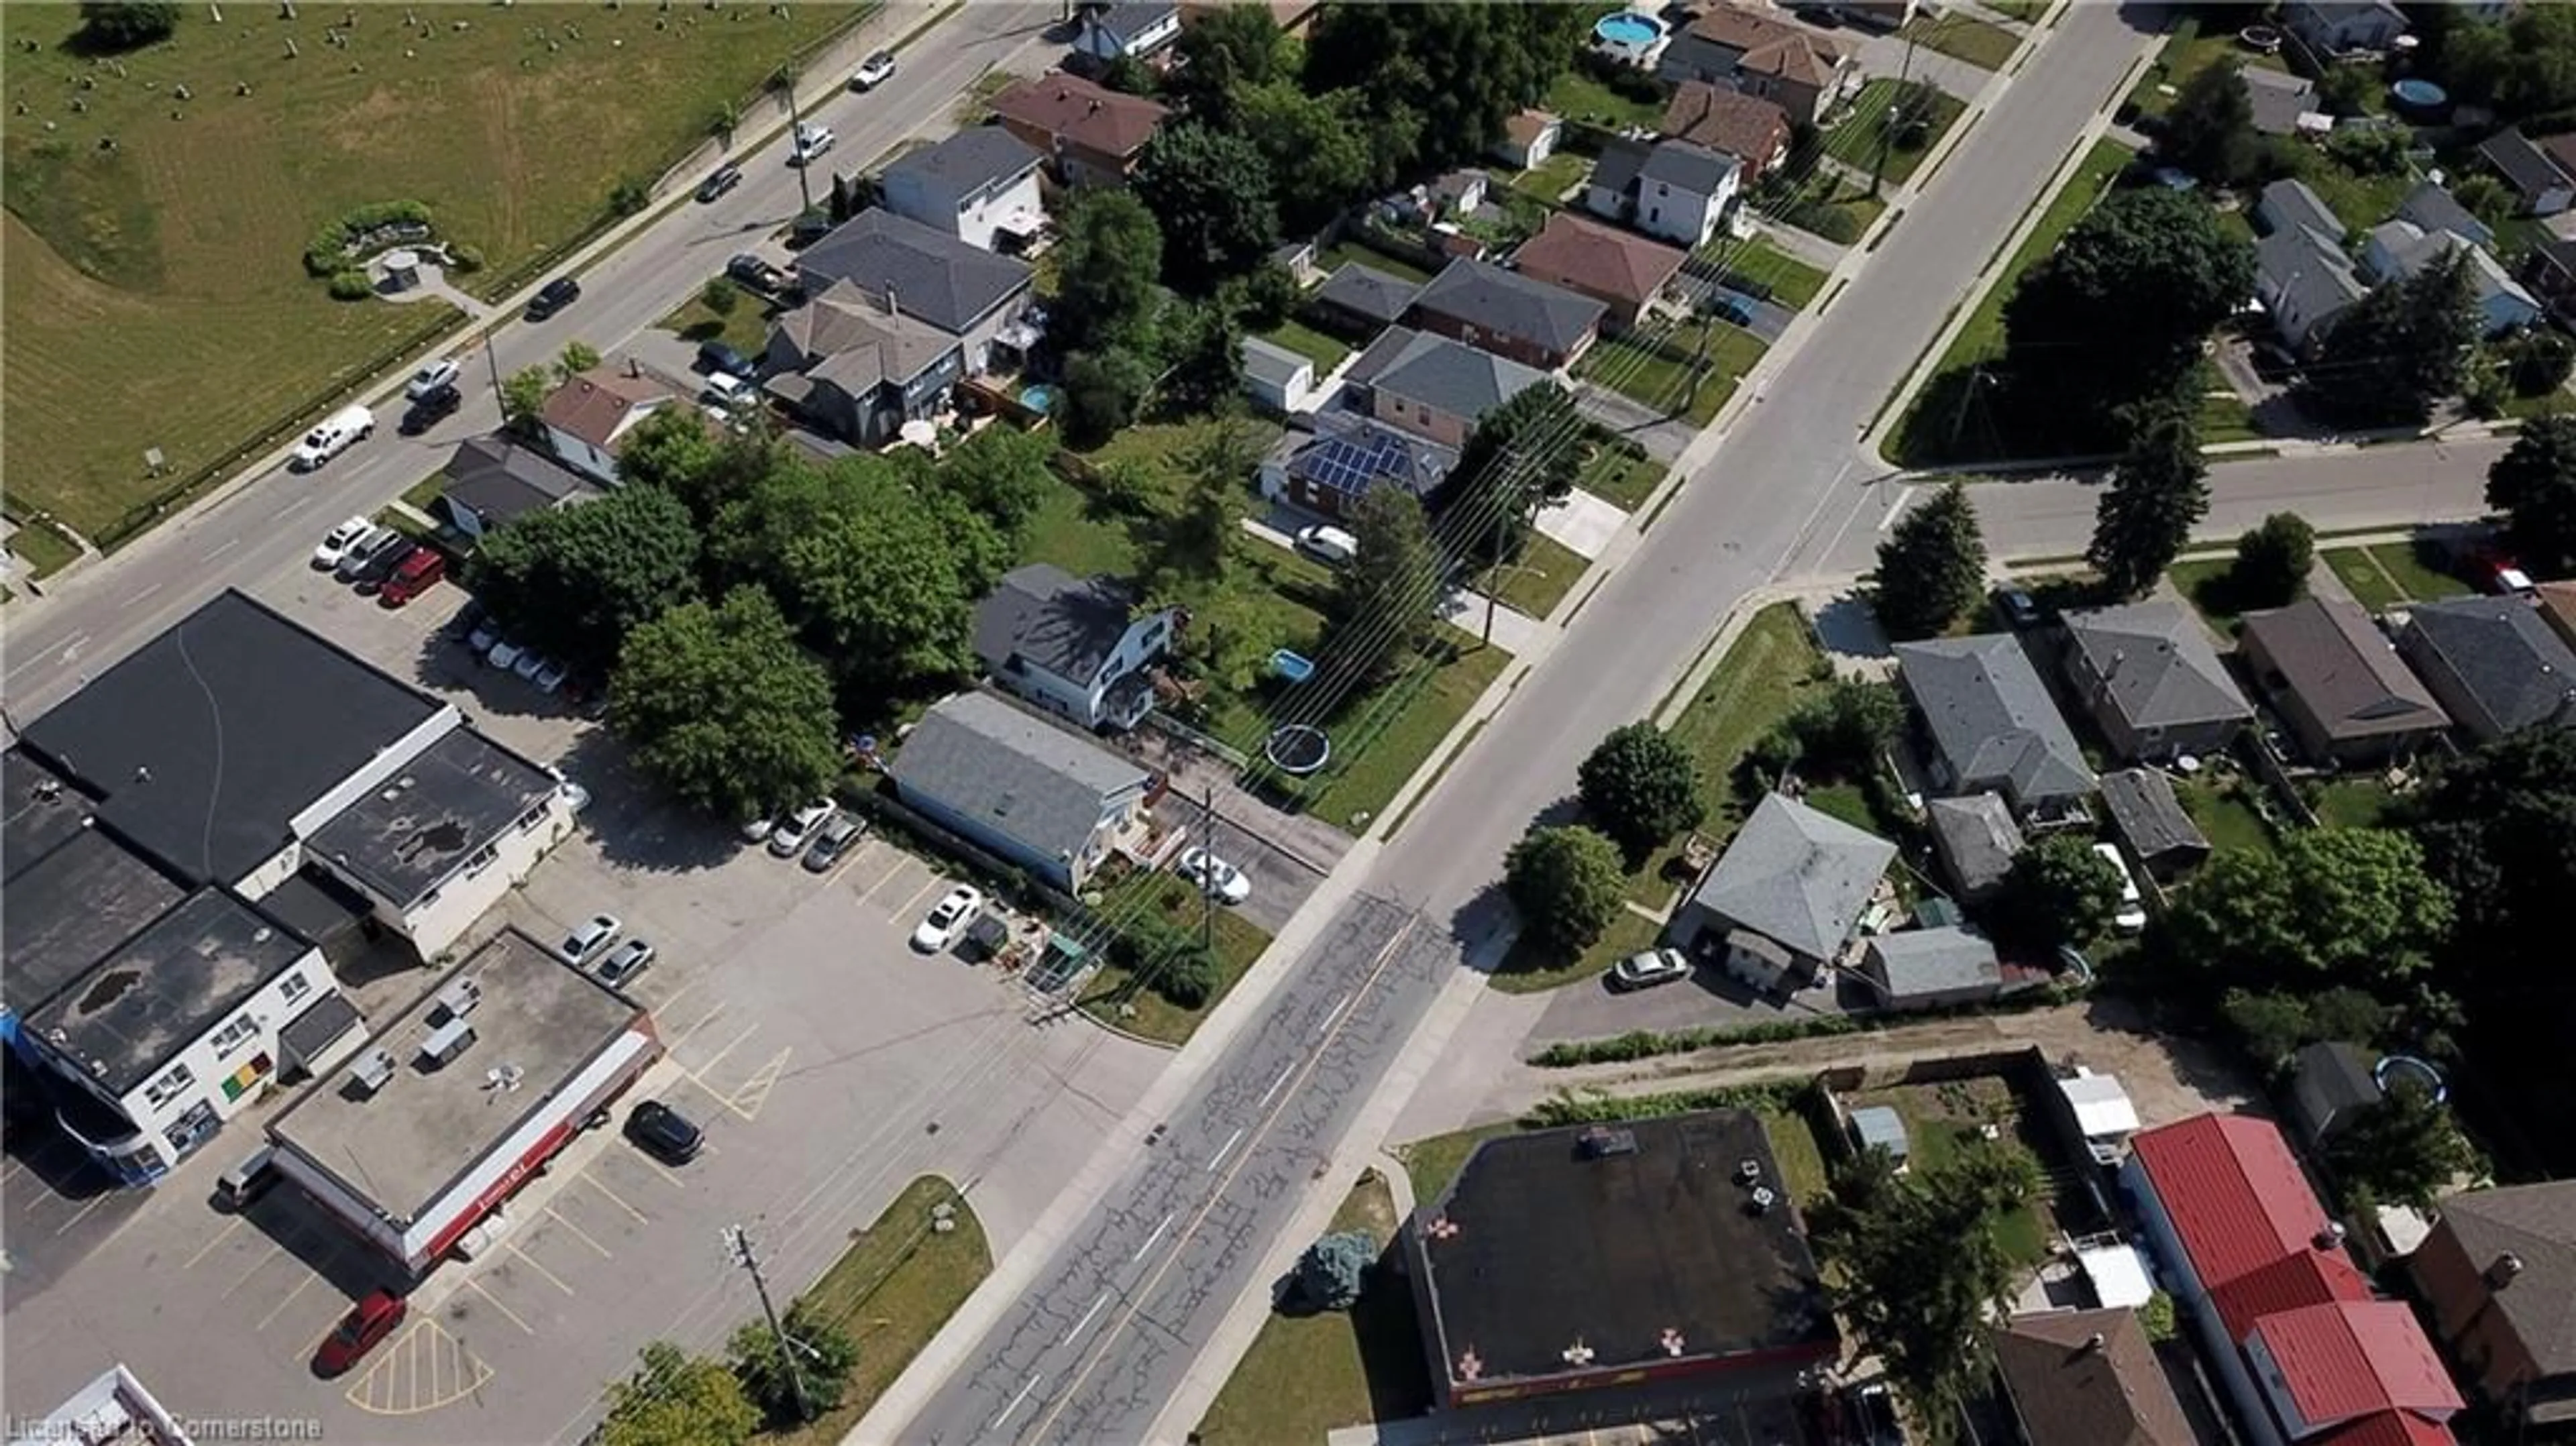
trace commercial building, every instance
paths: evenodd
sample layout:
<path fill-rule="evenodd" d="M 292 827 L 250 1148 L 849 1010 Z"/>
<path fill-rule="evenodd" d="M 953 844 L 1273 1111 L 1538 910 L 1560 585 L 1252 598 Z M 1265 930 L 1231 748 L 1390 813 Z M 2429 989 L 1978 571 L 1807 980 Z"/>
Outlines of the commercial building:
<path fill-rule="evenodd" d="M 192 1439 L 128 1367 L 120 1363 L 95 1378 L 55 1410 L 42 1417 L 16 1415 L 9 1421 L 9 1446 L 60 1446 L 64 1443 L 78 1443 L 82 1446 L 192 1446 Z"/>
<path fill-rule="evenodd" d="M 412 1273 L 423 1272 L 459 1243 L 662 1053 L 652 1022 L 642 1008 L 513 930 L 480 947 L 378 1036 L 377 1041 L 294 1102 L 268 1127 L 281 1174 L 367 1242 Z"/>

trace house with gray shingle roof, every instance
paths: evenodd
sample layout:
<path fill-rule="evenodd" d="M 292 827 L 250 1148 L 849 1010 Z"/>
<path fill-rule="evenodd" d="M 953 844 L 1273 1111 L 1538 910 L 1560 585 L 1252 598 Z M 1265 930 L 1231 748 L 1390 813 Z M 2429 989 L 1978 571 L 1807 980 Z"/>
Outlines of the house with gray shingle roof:
<path fill-rule="evenodd" d="M 2576 652 L 2546 623 L 2529 599 L 2517 596 L 2465 598 L 2412 606 L 2398 641 L 2399 651 L 2458 722 L 2481 742 L 2536 727 L 2576 727 Z"/>
<path fill-rule="evenodd" d="M 2207 859 L 2211 843 L 2183 805 L 2166 773 L 2153 768 L 2135 768 L 2102 774 L 2100 781 L 2103 799 L 2116 835 L 2134 858 L 2159 880 L 2169 880 Z"/>
<path fill-rule="evenodd" d="M 2300 116 L 2317 109 L 2315 83 L 2302 77 L 2264 67 L 2246 66 L 2239 68 L 2240 81 L 2248 97 L 2254 129 L 2261 134 L 2283 136 L 2295 134 Z"/>
<path fill-rule="evenodd" d="M 1399 322 L 1421 293 L 1424 285 L 1357 262 L 1343 262 L 1308 300 L 1308 307 L 1333 329 L 1346 331 L 1356 336 L 1371 336 Z"/>
<path fill-rule="evenodd" d="M 1419 294 L 1406 314 L 1407 323 L 1545 371 L 1569 367 L 1594 342 L 1607 308 L 1601 302 L 1485 262 L 1463 257 L 1451 262 Z"/>
<path fill-rule="evenodd" d="M 905 421 L 934 416 L 945 409 L 953 384 L 968 372 L 960 338 L 928 321 L 889 307 L 855 283 L 842 279 L 773 322 L 763 356 L 763 390 L 831 436 L 862 446 L 877 446 L 894 438 Z"/>
<path fill-rule="evenodd" d="M 1964 928 L 1951 926 L 1901 931 L 1872 938 L 1865 947 L 1860 973 L 1888 1008 L 1896 1010 L 1935 1008 L 1992 999 L 2002 991 L 2002 972 L 1993 942 Z"/>
<path fill-rule="evenodd" d="M 1549 380 L 1546 373 L 1440 335 L 1398 327 L 1385 332 L 1345 372 L 1345 398 L 1360 413 L 1451 448 L 1462 448 L 1480 419 L 1526 389 Z"/>
<path fill-rule="evenodd" d="M 1935 848 L 1961 898 L 1975 903 L 1991 896 L 2001 885 L 2026 840 L 2008 805 L 1999 793 L 1980 792 L 1958 797 L 1931 799 L 1925 809 Z"/>
<path fill-rule="evenodd" d="M 1046 221 L 1038 179 L 1043 159 L 1037 151 L 1000 126 L 976 126 L 906 155 L 887 167 L 880 180 L 886 209 L 988 251 L 996 249 L 997 231 L 1024 244 L 1035 239 Z"/>
<path fill-rule="evenodd" d="M 1949 793 L 2000 792 L 2022 817 L 2056 818 L 2081 810 L 2082 800 L 2096 791 L 2098 781 L 2041 677 L 2017 638 L 2005 633 L 1896 645 L 1900 680 L 1922 721 L 1931 745 L 1929 761 L 1936 785 Z"/>
<path fill-rule="evenodd" d="M 1742 161 L 1736 156 L 1680 139 L 1644 140 L 1617 138 L 1606 144 L 1586 184 L 1583 205 L 1591 213 L 1693 249 L 1706 245 L 1741 185 Z"/>
<path fill-rule="evenodd" d="M 2492 247 L 2495 239 L 2491 227 L 2464 206 L 2441 183 L 2428 179 L 2421 182 L 2402 199 L 2393 215 L 2410 222 L 2428 233 L 2451 232 L 2481 247 Z"/>
<path fill-rule="evenodd" d="M 1179 625 L 1172 609 L 1141 610 L 1126 587 L 1106 576 L 1079 578 L 1052 564 L 1036 563 L 1013 570 L 976 606 L 972 637 L 978 659 L 995 685 L 1090 729 L 1135 727 L 1155 698 L 1147 668 L 1168 651 Z"/>
<path fill-rule="evenodd" d="M 2425 750 L 2451 723 L 2432 691 L 2406 665 L 2363 608 L 2347 600 L 2310 597 L 2284 608 L 2245 615 L 2240 645 L 2250 672 L 2290 725 L 2307 759 L 2317 763 L 2368 764 Z"/>
<path fill-rule="evenodd" d="M 1063 892 L 1078 892 L 1098 866 L 1115 853 L 1138 843 L 1150 828 L 1150 806 L 1162 789 L 1161 780 L 1140 765 L 988 692 L 968 692 L 952 696 L 931 708 L 903 739 L 889 771 L 901 799 L 934 822 Z"/>
<path fill-rule="evenodd" d="M 2065 660 L 2068 678 L 2121 759 L 2162 759 L 2185 753 L 2215 753 L 2225 748 L 2252 719 L 2252 710 L 2227 671 L 2198 617 L 2176 602 L 2155 601 L 2070 612 L 2064 618 L 2068 644 Z"/>
<path fill-rule="evenodd" d="M 2304 181 L 2280 180 L 2263 188 L 2254 215 L 2266 232 L 2256 245 L 2256 299 L 2265 307 L 2283 338 L 2294 349 L 2306 349 L 2334 319 L 2368 293 L 2357 268 L 2342 247 L 2347 225 Z"/>
<path fill-rule="evenodd" d="M 2559 214 L 2576 202 L 2576 176 L 2567 163 L 2568 147 L 2560 137 L 2550 137 L 2551 144 L 2541 145 L 2514 126 L 2493 136 L 2481 145 L 2476 154 L 2516 192 L 2526 213 L 2544 217 Z"/>
<path fill-rule="evenodd" d="M 2431 1308 L 2438 1338 L 2455 1344 L 2456 1357 L 2477 1389 L 2508 1416 L 2519 1415 L 2544 1428 L 2576 1421 L 2576 1180 L 2477 1189 L 2449 1196 L 2440 1203 L 2440 1222 L 2407 1262 L 2420 1296 Z"/>
<path fill-rule="evenodd" d="M 1672 934 L 1687 949 L 1724 956 L 1729 972 L 1762 989 L 1804 981 L 1843 952 L 1897 851 L 1895 845 L 1776 792 L 1765 797 L 1686 899 L 1672 922 Z M 1729 941 L 1737 932 L 1750 933 L 1778 947 L 1771 950 L 1748 949 Z"/>
<path fill-rule="evenodd" d="M 963 240 L 887 210 L 871 208 L 835 229 L 797 256 L 795 267 L 807 296 L 818 296 L 845 281 L 883 306 L 928 323 L 959 339 L 969 371 L 983 370 L 989 345 L 1030 302 L 1033 272 L 1027 264 L 980 249 Z"/>

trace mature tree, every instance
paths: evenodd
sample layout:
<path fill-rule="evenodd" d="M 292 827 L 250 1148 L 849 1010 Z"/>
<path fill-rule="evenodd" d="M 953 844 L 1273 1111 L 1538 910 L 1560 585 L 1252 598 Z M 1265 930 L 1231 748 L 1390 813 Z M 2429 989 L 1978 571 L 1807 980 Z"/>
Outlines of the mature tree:
<path fill-rule="evenodd" d="M 2245 610 L 2286 606 L 2304 592 L 2313 559 L 2313 528 L 2299 515 L 2285 512 L 2269 515 L 2260 526 L 2241 535 L 2227 580 L 2237 606 Z"/>
<path fill-rule="evenodd" d="M 2318 81 L 2319 97 L 2326 112 L 2340 118 L 2365 118 L 2385 83 L 2379 65 L 2345 64 L 2329 64 Z"/>
<path fill-rule="evenodd" d="M 1366 193 L 1372 178 L 1372 156 L 1362 100 L 1356 92 L 1342 88 L 1310 96 L 1292 80 L 1241 87 L 1234 92 L 1232 128 L 1246 137 L 1267 160 L 1284 229 L 1297 237 L 1311 233 Z M 1260 7 L 1229 7 L 1224 14 L 1260 14 Z"/>
<path fill-rule="evenodd" d="M 2196 428 L 2190 413 L 2159 408 L 2143 420 L 2099 501 L 2095 529 L 2087 556 L 2114 595 L 2133 598 L 2149 589 L 2188 542 L 2191 528 L 2207 513 L 2209 498 Z"/>
<path fill-rule="evenodd" d="M 1875 607 L 1879 620 L 1893 638 L 1912 639 L 1936 635 L 1975 604 L 1982 590 L 1986 553 L 1973 506 L 1963 484 L 1954 480 L 1908 514 L 1879 548 L 1875 584 Z"/>
<path fill-rule="evenodd" d="M 1284 1303 L 1308 1311 L 1347 1311 L 1359 1301 L 1380 1252 L 1377 1242 L 1364 1232 L 1348 1231 L 1324 1235 L 1308 1247 L 1297 1260 Z"/>
<path fill-rule="evenodd" d="M 784 1351 L 765 1321 L 748 1321 L 737 1329 L 728 1344 L 728 1358 L 747 1398 L 758 1407 L 771 1430 L 785 1430 L 838 1408 L 859 1355 L 856 1344 L 838 1321 L 800 1300 L 791 1306 L 781 1324 L 792 1346 Z"/>
<path fill-rule="evenodd" d="M 1249 273 L 1278 245 L 1280 229 L 1267 158 L 1245 137 L 1186 120 L 1160 129 L 1141 154 L 1133 181 L 1137 197 L 1158 221 L 1164 241 L 1163 265 L 1166 278 L 1180 291 L 1206 296 L 1224 279 Z"/>
<path fill-rule="evenodd" d="M 2341 982 L 2384 991 L 2424 967 L 2428 950 L 2445 938 L 2453 917 L 2452 897 L 2425 870 L 2422 851 L 2409 835 L 2385 829 L 2320 829 L 2291 834 L 2276 853 L 2239 849 L 2219 854 L 2175 891 L 2164 926 L 2169 955 L 2214 979 L 2245 988 L 2312 987 Z"/>
<path fill-rule="evenodd" d="M 2234 187 L 2254 177 L 2261 160 L 2261 138 L 2254 128 L 2251 100 L 2238 65 L 2231 60 L 2206 66 L 2185 81 L 2168 113 L 2157 150 L 2175 165 L 2218 187 Z"/>
<path fill-rule="evenodd" d="M 609 1386 L 609 1408 L 596 1436 L 600 1446 L 747 1446 L 761 1425 L 761 1412 L 747 1399 L 734 1373 L 723 1362 L 686 1357 L 677 1345 L 657 1340 L 641 1349 L 642 1364 L 632 1377 Z"/>
<path fill-rule="evenodd" d="M 584 506 L 529 513 L 500 527 L 485 538 L 467 565 L 467 584 L 511 636 L 588 677 L 604 674 L 615 662 L 628 635 L 668 607 L 695 596 L 701 542 L 692 518 L 679 500 L 655 486 L 628 485 Z"/>
<path fill-rule="evenodd" d="M 583 341 L 577 339 L 566 342 L 552 365 L 554 381 L 560 385 L 601 365 L 602 357 L 598 349 Z"/>
<path fill-rule="evenodd" d="M 719 433 L 706 426 L 704 417 L 690 407 L 666 407 L 649 414 L 620 444 L 619 470 L 624 486 L 657 486 L 681 500 L 703 534 L 713 528 L 723 507 L 748 495 L 782 460 L 781 444 L 769 428 L 757 425 L 744 433 Z"/>
<path fill-rule="evenodd" d="M 2381 1042 L 2389 1034 L 2394 1012 L 2367 992 L 2347 985 L 2312 991 L 2253 991 L 2231 987 L 2220 998 L 2219 1011 L 2248 1055 L 2269 1069 L 2283 1066 L 2296 1051 L 2312 1043 L 2342 1040 L 2369 1046 Z"/>
<path fill-rule="evenodd" d="M 2576 413 L 2554 413 L 2526 420 L 2509 449 L 2489 467 L 2486 503 L 2507 518 L 2512 542 L 2522 562 L 2552 577 L 2576 570 Z"/>
<path fill-rule="evenodd" d="M 756 588 L 741 588 L 716 605 L 695 601 L 673 608 L 631 634 L 610 688 L 610 722 L 644 769 L 685 801 L 728 819 L 747 820 L 826 791 L 842 768 L 831 682 L 823 666 L 801 648 L 773 602 Z"/>
<path fill-rule="evenodd" d="M 1154 215 L 1130 190 L 1093 187 L 1080 193 L 1059 220 L 1060 239 L 1056 248 L 1059 292 L 1048 314 L 1049 343 L 1064 353 L 1078 353 L 1106 347 L 1142 348 L 1151 342 L 1158 301 L 1165 242 Z"/>
<path fill-rule="evenodd" d="M 1177 60 L 1165 84 L 1165 98 L 1195 118 L 1220 127 L 1237 130 L 1237 98 L 1244 89 L 1282 81 L 1293 83 L 1294 51 L 1268 7 L 1259 4 L 1212 7 L 1183 29 L 1173 49 Z"/>
<path fill-rule="evenodd" d="M 84 0 L 79 7 L 81 25 L 76 37 L 82 47 L 99 52 L 123 52 L 170 38 L 176 28 L 182 7 L 175 3 L 117 3 L 113 0 Z"/>
<path fill-rule="evenodd" d="M 1864 774 L 1895 737 L 1904 720 L 1904 702 L 1893 684 L 1844 678 L 1802 699 L 1784 720 L 1758 743 L 1749 757 L 1769 781 L 1801 767 L 1836 775 Z"/>
<path fill-rule="evenodd" d="M 2088 946 L 2109 928 L 2122 900 L 2120 869 L 2094 851 L 2091 840 L 2078 834 L 2058 831 L 2026 846 L 2013 860 L 2002 887 L 2000 917 L 2012 933 L 2035 944 Z"/>
<path fill-rule="evenodd" d="M 890 703 L 921 683 L 963 675 L 969 666 L 972 611 L 979 583 L 967 563 L 969 533 L 990 528 L 963 507 L 925 507 L 892 462 L 859 456 L 821 468 L 783 464 L 722 515 L 714 545 L 728 576 L 763 583 L 810 647 L 871 703 Z"/>
<path fill-rule="evenodd" d="M 2381 1098 L 2339 1121 L 2326 1143 L 2327 1164 L 2344 1184 L 2364 1188 L 2382 1202 L 2427 1208 L 2452 1188 L 2454 1177 L 2473 1174 L 2481 1164 L 2475 1152 L 2461 1135 L 2446 1108 L 2427 1087 L 2410 1077 L 2400 1076 Z"/>
<path fill-rule="evenodd" d="M 1131 424 L 1153 382 L 1152 373 L 1138 354 L 1120 347 L 1072 355 L 1065 366 L 1063 388 L 1065 401 L 1064 436 L 1067 445 L 1078 448 L 1097 447 Z"/>
<path fill-rule="evenodd" d="M 1187 479 L 1180 503 L 1153 525 L 1142 570 L 1150 589 L 1162 598 L 1200 591 L 1202 585 L 1220 583 L 1248 542 L 1242 524 L 1249 511 L 1251 485 L 1262 451 L 1257 435 L 1247 426 L 1227 422 L 1205 432 L 1176 460 Z"/>
<path fill-rule="evenodd" d="M 1541 505 L 1569 495 L 1582 465 L 1582 420 L 1570 391 L 1552 379 L 1527 387 L 1479 420 L 1461 452 L 1444 518 L 1455 550 L 1485 565 L 1519 556 Z"/>
<path fill-rule="evenodd" d="M 1578 787 L 1586 815 L 1632 857 L 1642 857 L 1675 835 L 1698 826 L 1706 814 L 1699 792 L 1696 764 L 1690 752 L 1647 720 L 1626 724 L 1605 736 L 1578 769 Z"/>
<path fill-rule="evenodd" d="M 537 419 L 553 386 L 552 380 L 543 367 L 531 366 L 512 373 L 501 385 L 501 404 L 505 423 L 525 435 L 537 428 Z"/>
<path fill-rule="evenodd" d="M 1320 643 L 1321 663 L 1334 678 L 1369 686 L 1390 676 L 1432 633 L 1442 581 L 1441 561 L 1419 501 L 1401 488 L 1380 488 L 1364 497 L 1351 520 L 1357 556 L 1338 572 Z"/>
<path fill-rule="evenodd" d="M 1382 182 L 1415 168 L 1429 170 L 1480 154 L 1500 138 L 1503 121 L 1521 109 L 1537 104 L 1577 51 L 1586 19 L 1577 7 L 1491 3 L 1458 3 L 1414 6 L 1340 5 L 1323 8 L 1307 49 L 1306 76 L 1311 89 L 1348 84 L 1364 96 Z"/>
<path fill-rule="evenodd" d="M 1228 407 L 1243 395 L 1245 372 L 1242 352 L 1243 330 L 1227 303 L 1213 299 L 1177 305 L 1168 312 L 1163 337 L 1165 361 L 1159 395 L 1168 406 L 1182 413 L 1204 413 Z"/>
<path fill-rule="evenodd" d="M 2525 327 L 2495 343 L 2493 351 L 2514 394 L 2525 398 L 2549 396 L 2559 391 L 2576 371 L 2576 344 L 2564 333 L 2550 326 Z"/>
<path fill-rule="evenodd" d="M 2576 897 L 2576 730 L 2540 728 L 2491 742 L 2443 765 L 2403 809 L 2410 833 L 2422 846 L 2428 868 L 2456 897 L 2460 929 L 2453 963 L 2473 999 L 2507 995 L 2539 982 L 2535 976 L 2544 961 L 2563 960 L 2566 904 Z"/>
<path fill-rule="evenodd" d="M 1099 69 L 1098 78 L 1103 87 L 1123 94 L 1152 99 L 1162 92 L 1162 73 L 1137 56 L 1121 52 L 1114 56 Z"/>
<path fill-rule="evenodd" d="M 1624 870 L 1618 847 L 1605 835 L 1585 826 L 1533 827 L 1506 857 L 1505 889 L 1531 939 L 1550 954 L 1571 959 L 1590 945 L 1622 910 L 1625 891 Z"/>
<path fill-rule="evenodd" d="M 1017 545 L 1057 485 L 1050 464 L 1055 449 L 1043 435 L 1005 426 L 987 426 L 947 452 L 937 467 L 938 484 L 987 521 L 998 535 Z"/>
<path fill-rule="evenodd" d="M 2482 328 L 2465 248 L 2455 248 L 2449 255 L 2412 275 L 2384 282 L 2334 319 L 2325 333 L 2317 360 L 2308 368 L 2307 401 L 2327 414 L 2366 424 L 2421 423 L 2439 402 L 2458 393 L 2466 380 L 2470 356 Z"/>

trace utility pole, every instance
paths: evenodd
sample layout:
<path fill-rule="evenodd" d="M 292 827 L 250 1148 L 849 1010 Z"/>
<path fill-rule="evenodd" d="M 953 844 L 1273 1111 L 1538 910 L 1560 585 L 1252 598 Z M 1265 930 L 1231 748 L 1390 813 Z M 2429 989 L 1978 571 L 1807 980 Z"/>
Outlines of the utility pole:
<path fill-rule="evenodd" d="M 1916 54 L 1917 38 L 1913 33 L 1913 25 L 1906 26 L 1906 49 L 1900 68 L 1895 101 L 1891 103 L 1881 123 L 1882 131 L 1872 170 L 1871 196 L 1875 199 L 1880 195 L 1885 165 L 1894 142 L 1897 119 L 1908 90 L 1911 65 Z"/>
<path fill-rule="evenodd" d="M 1214 871 L 1216 864 L 1217 817 L 1213 807 L 1213 777 L 1203 784 L 1202 803 L 1206 836 L 1205 848 L 1207 865 L 1201 872 L 1203 946 L 1212 959 L 1214 954 L 1213 921 L 1215 914 L 1216 881 Z"/>
<path fill-rule="evenodd" d="M 1951 451 L 1955 454 L 1969 409 L 1983 385 L 1983 369 L 1986 361 L 1982 355 L 1973 366 L 1971 374 L 1963 391 L 1954 419 L 1949 445 Z"/>
<path fill-rule="evenodd" d="M 481 338 L 497 406 L 501 409 L 505 422 L 509 421 L 507 399 L 492 340 L 492 331 L 488 327 Z"/>
<path fill-rule="evenodd" d="M 734 1260 L 748 1272 L 776 1345 L 781 1367 L 787 1374 L 800 1421 L 812 1421 L 813 1414 L 802 1377 L 802 1370 L 794 1354 L 796 1347 L 784 1330 L 772 1303 L 758 1260 L 747 1233 L 738 1225 L 730 1225 L 722 1233 Z"/>
<path fill-rule="evenodd" d="M 777 73 L 777 80 L 784 93 L 791 118 L 791 144 L 800 191 L 800 217 L 814 210 L 809 177 L 810 159 L 801 153 L 804 130 L 796 97 L 796 75 L 790 67 L 782 65 Z"/>

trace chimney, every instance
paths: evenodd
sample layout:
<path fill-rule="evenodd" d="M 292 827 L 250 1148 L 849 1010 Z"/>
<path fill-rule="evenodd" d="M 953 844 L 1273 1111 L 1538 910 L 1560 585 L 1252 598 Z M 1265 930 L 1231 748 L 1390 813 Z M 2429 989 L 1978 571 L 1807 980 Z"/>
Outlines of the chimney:
<path fill-rule="evenodd" d="M 2484 1272 L 2484 1280 L 2490 1291 L 2501 1291 L 2513 1282 L 2523 1271 L 2524 1263 L 2519 1255 L 2511 1252 L 2506 1252 L 2499 1255 Z"/>
<path fill-rule="evenodd" d="M 901 317 L 898 294 L 890 282 L 885 289 L 884 302 L 886 312 L 889 317 Z"/>
<path fill-rule="evenodd" d="M 1102 110 L 1103 104 L 1099 99 L 1093 98 L 1088 103 L 1087 115 L 1096 114 Z"/>
<path fill-rule="evenodd" d="M 2345 1238 L 2345 1228 L 2338 1222 L 2329 1222 L 2316 1233 L 2312 1240 L 2313 1247 L 2320 1252 L 2330 1252 L 2340 1248 Z"/>

